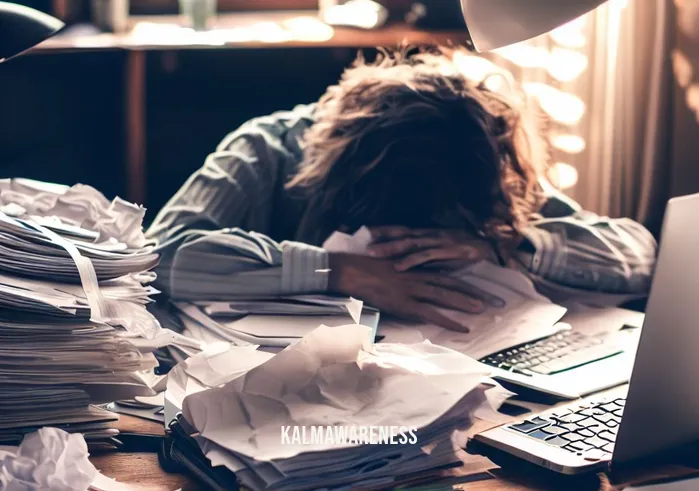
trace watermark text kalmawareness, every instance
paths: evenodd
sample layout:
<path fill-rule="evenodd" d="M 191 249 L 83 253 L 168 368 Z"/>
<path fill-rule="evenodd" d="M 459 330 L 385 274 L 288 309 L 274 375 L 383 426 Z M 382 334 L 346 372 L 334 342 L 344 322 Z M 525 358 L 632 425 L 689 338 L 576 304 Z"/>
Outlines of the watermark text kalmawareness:
<path fill-rule="evenodd" d="M 413 445 L 417 443 L 417 429 L 403 426 L 281 426 L 281 444 L 286 445 L 397 445 Z"/>

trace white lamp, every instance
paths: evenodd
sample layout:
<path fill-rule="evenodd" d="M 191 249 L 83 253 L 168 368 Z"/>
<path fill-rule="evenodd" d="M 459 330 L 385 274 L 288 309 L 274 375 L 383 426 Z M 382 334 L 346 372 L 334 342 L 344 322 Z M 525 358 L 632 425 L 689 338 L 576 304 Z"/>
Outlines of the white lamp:
<path fill-rule="evenodd" d="M 473 49 L 479 52 L 489 51 L 527 40 L 543 34 L 579 17 L 603 4 L 607 0 L 461 0 L 462 8 Z"/>
<path fill-rule="evenodd" d="M 0 1 L 0 63 L 20 54 L 43 41 L 58 32 L 64 25 L 61 21 L 39 11 L 13 3 Z"/>

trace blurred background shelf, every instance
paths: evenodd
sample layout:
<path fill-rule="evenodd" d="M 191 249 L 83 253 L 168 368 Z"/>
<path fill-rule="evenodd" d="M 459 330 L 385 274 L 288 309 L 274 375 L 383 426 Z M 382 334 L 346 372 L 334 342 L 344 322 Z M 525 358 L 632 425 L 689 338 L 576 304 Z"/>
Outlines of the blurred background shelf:
<path fill-rule="evenodd" d="M 184 27 L 185 23 L 182 16 L 130 16 L 128 32 L 121 34 L 101 33 L 88 24 L 78 24 L 68 28 L 66 32 L 39 45 L 35 52 L 43 52 L 56 50 L 105 49 L 150 50 L 193 49 L 276 48 L 288 47 L 303 48 L 323 47 L 328 48 L 372 48 L 378 46 L 397 46 L 403 43 L 415 45 L 429 44 L 464 43 L 467 37 L 463 31 L 429 31 L 417 29 L 404 23 L 391 23 L 385 27 L 367 30 L 343 27 L 332 27 L 318 20 L 317 10 L 303 11 L 278 11 L 230 13 L 218 15 L 208 32 L 196 33 Z"/>
<path fill-rule="evenodd" d="M 274 10 L 284 3 L 276 0 L 255 0 L 256 10 L 220 12 L 206 32 L 195 32 L 184 27 L 184 18 L 177 14 L 177 3 L 169 0 L 132 0 L 127 30 L 120 34 L 101 32 L 75 12 L 77 2 L 55 0 L 51 9 L 70 23 L 67 30 L 39 46 L 31 54 L 3 67 L 0 79 L 0 93 L 13 95 L 4 102 L 6 117 L 0 119 L 0 161 L 3 175 L 23 176 L 71 184 L 81 182 L 95 186 L 109 196 L 120 195 L 147 206 L 150 219 L 225 136 L 248 119 L 317 100 L 329 84 L 333 84 L 361 49 L 370 58 L 378 47 L 397 47 L 401 45 L 462 44 L 467 39 L 462 30 L 421 30 L 393 18 L 385 27 L 371 30 L 330 26 L 320 21 L 317 10 L 306 8 L 317 4 L 317 0 L 293 0 L 296 10 Z M 219 0 L 219 8 L 244 9 L 251 4 L 246 0 Z M 413 2 L 392 0 L 405 5 Z"/>

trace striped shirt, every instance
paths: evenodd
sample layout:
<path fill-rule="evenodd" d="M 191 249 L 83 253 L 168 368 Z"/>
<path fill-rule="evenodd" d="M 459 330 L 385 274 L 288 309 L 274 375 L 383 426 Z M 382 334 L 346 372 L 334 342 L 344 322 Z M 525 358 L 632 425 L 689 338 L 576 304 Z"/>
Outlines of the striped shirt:
<path fill-rule="evenodd" d="M 148 237 L 159 240 L 160 261 L 158 287 L 177 300 L 227 300 L 242 296 L 270 296 L 324 292 L 327 288 L 328 253 L 321 248 L 302 243 L 297 234 L 307 203 L 290 196 L 283 186 L 298 170 L 302 160 L 301 137 L 313 123 L 313 104 L 252 120 L 227 136 L 161 211 L 147 233 Z M 541 211 L 542 219 L 532 222 L 524 232 L 525 239 L 518 256 L 524 271 L 543 289 L 549 289 L 549 296 L 572 295 L 593 298 L 608 298 L 611 305 L 631 297 L 645 296 L 649 289 L 658 245 L 652 235 L 641 225 L 629 219 L 608 219 L 582 210 L 578 204 L 556 190 L 548 190 L 549 198 Z"/>

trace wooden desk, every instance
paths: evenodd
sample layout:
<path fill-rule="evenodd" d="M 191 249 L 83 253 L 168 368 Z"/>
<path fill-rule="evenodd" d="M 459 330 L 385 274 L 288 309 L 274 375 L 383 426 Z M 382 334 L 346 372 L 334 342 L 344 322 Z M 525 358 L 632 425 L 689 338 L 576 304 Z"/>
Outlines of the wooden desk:
<path fill-rule="evenodd" d="M 516 466 L 501 469 L 486 459 L 478 456 L 469 456 L 469 465 L 454 473 L 459 484 L 454 484 L 452 489 L 471 491 L 559 491 L 563 489 L 570 491 L 617 491 L 623 489 L 624 485 L 611 486 L 603 477 L 590 476 L 579 480 L 560 482 L 553 481 L 548 475 L 531 471 L 530 467 L 515 468 Z M 105 475 L 121 482 L 142 486 L 144 491 L 173 491 L 179 489 L 186 491 L 204 489 L 188 476 L 169 474 L 160 468 L 156 454 L 148 453 L 109 453 L 91 456 L 91 461 Z M 678 464 L 646 468 L 628 473 L 621 481 L 629 483 L 645 479 L 650 475 L 656 478 L 666 476 L 688 475 L 696 471 L 696 467 Z M 121 431 L 126 432 L 149 434 L 164 434 L 161 424 L 122 415 L 118 426 Z M 489 423 L 479 422 L 472 428 L 475 434 L 493 425 Z"/>
<path fill-rule="evenodd" d="M 119 49 L 127 52 L 124 83 L 126 95 L 125 108 L 126 160 L 125 164 L 128 182 L 127 200 L 144 204 L 146 189 L 146 53 L 150 51 L 279 48 L 343 48 L 356 49 L 380 47 L 395 47 L 400 45 L 463 44 L 467 39 L 465 32 L 431 32 L 414 29 L 404 23 L 374 30 L 363 30 L 331 27 L 318 20 L 316 11 L 268 11 L 264 12 L 221 14 L 208 33 L 195 33 L 182 28 L 183 20 L 180 16 L 131 17 L 129 30 L 122 34 L 86 34 L 77 26 L 39 45 L 32 53 L 48 53 Z"/>

